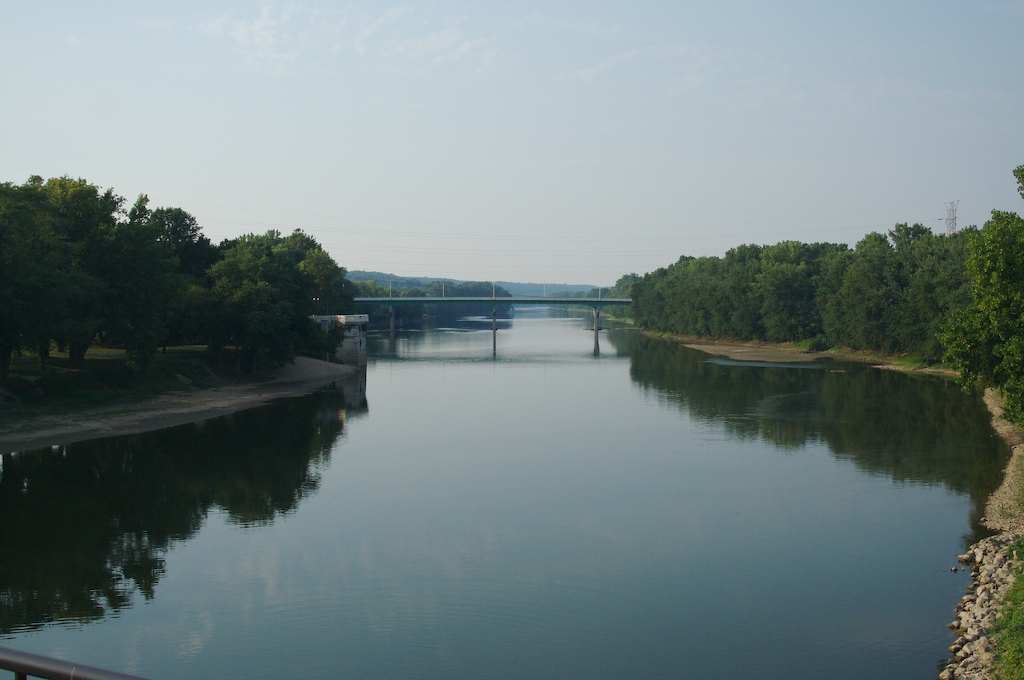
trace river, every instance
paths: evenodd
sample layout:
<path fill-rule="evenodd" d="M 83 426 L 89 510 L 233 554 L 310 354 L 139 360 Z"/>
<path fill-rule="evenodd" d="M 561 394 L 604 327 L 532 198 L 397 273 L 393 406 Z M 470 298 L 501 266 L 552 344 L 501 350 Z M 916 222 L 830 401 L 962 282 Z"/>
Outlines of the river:
<path fill-rule="evenodd" d="M 795 365 L 740 364 L 623 330 L 602 331 L 598 354 L 584 319 L 531 310 L 502 325 L 493 351 L 489 319 L 449 328 L 374 337 L 366 373 L 334 390 L 192 425 L 5 456 L 0 474 L 0 645 L 155 678 L 781 678 L 934 679 L 954 637 L 946 627 L 969 579 L 954 568 L 957 554 L 982 534 L 977 521 L 1008 457 L 979 398 L 963 394 L 951 381 L 831 362 Z"/>

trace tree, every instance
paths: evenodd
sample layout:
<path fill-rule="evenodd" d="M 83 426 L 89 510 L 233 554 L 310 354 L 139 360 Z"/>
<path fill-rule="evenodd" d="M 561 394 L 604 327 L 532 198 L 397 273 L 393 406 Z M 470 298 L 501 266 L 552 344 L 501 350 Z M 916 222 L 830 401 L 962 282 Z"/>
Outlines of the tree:
<path fill-rule="evenodd" d="M 106 342 L 123 346 L 126 353 L 128 366 L 134 370 L 144 370 L 167 334 L 167 316 L 173 300 L 178 299 L 184 287 L 184 279 L 178 271 L 178 261 L 172 249 L 160 241 L 158 225 L 152 221 L 145 211 L 136 209 L 146 205 L 141 195 L 130 214 L 129 221 L 116 224 L 109 236 L 102 260 L 103 267 L 102 274 L 106 287 L 103 303 L 103 322 L 100 329 Z"/>
<path fill-rule="evenodd" d="M 145 220 L 154 225 L 158 234 L 158 240 L 170 247 L 178 259 L 180 271 L 190 282 L 203 282 L 206 278 L 207 271 L 219 258 L 219 252 L 209 239 L 202 234 L 200 225 L 194 216 L 180 208 L 168 208 L 160 207 L 150 213 Z"/>
<path fill-rule="evenodd" d="M 110 268 L 106 253 L 124 201 L 109 189 L 103 193 L 95 186 L 82 179 L 64 177 L 48 179 L 41 187 L 51 206 L 55 233 L 68 243 L 68 256 L 65 261 L 68 284 L 61 299 L 62 307 L 54 311 L 61 319 L 60 330 L 54 339 L 67 346 L 71 368 L 81 368 L 85 354 L 101 329 L 104 319 L 104 298 L 110 278 L 118 273 Z"/>
<path fill-rule="evenodd" d="M 330 255 L 320 248 L 316 247 L 306 252 L 299 264 L 299 269 L 308 279 L 311 284 L 312 298 L 317 302 L 314 306 L 317 314 L 343 313 L 351 309 L 353 295 L 346 284 L 345 269 L 339 266 Z"/>
<path fill-rule="evenodd" d="M 248 234 L 238 239 L 224 253 L 224 258 L 210 268 L 214 294 L 218 302 L 218 324 L 210 343 L 213 350 L 229 345 L 236 345 L 236 370 L 240 370 L 243 354 L 249 363 L 250 370 L 254 372 L 268 360 L 280 364 L 293 359 L 303 337 L 308 337 L 308 329 L 301 328 L 315 323 L 310 319 L 313 304 L 306 282 L 297 265 L 284 250 L 274 248 L 280 241 L 279 232 L 271 231 L 261 235 Z"/>
<path fill-rule="evenodd" d="M 1000 389 L 1005 399 L 1004 410 L 1006 418 L 1024 426 L 1024 219 L 1012 212 L 993 211 L 990 219 L 981 230 L 970 235 L 967 268 L 972 287 L 973 303 L 955 314 L 940 336 L 946 348 L 945 360 L 961 372 L 960 382 L 964 387 L 989 386 Z M 1014 171 L 1024 198 L 1024 165 Z"/>
<path fill-rule="evenodd" d="M 894 295 L 890 282 L 893 254 L 893 249 L 886 236 L 873 231 L 857 243 L 852 261 L 846 269 L 842 285 L 833 297 L 826 315 L 825 333 L 832 343 L 859 349 L 888 349 L 890 329 L 887 325 Z"/>
<path fill-rule="evenodd" d="M 161 207 L 151 211 L 140 212 L 140 218 L 156 230 L 156 240 L 177 257 L 177 270 L 180 275 L 179 293 L 170 300 L 166 309 L 164 345 L 168 344 L 199 343 L 207 342 L 210 336 L 208 330 L 210 326 L 210 279 L 208 273 L 209 268 L 221 258 L 221 251 L 202 234 L 200 225 L 194 216 L 182 209 Z M 149 199 L 140 195 L 140 201 Z"/>
<path fill-rule="evenodd" d="M 761 258 L 761 271 L 757 280 L 757 286 L 762 302 L 762 319 L 766 339 L 770 341 L 793 341 L 816 336 L 821 330 L 820 314 L 815 300 L 817 265 L 811 247 L 794 241 L 787 241 L 764 249 Z"/>
<path fill-rule="evenodd" d="M 38 349 L 42 345 L 49 346 L 49 338 L 56 332 L 60 322 L 57 310 L 69 284 L 63 269 L 63 262 L 66 255 L 65 242 L 53 231 L 51 207 L 41 189 L 41 178 L 35 177 L 19 187 L 10 183 L 0 184 L 0 385 L 8 382 L 12 354 L 24 348 Z"/>

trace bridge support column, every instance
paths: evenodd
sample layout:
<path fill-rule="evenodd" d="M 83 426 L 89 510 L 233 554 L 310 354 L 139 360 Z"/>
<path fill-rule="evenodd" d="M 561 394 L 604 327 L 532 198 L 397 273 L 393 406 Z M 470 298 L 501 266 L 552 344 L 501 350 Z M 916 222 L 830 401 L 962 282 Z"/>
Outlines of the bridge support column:
<path fill-rule="evenodd" d="M 600 312 L 597 307 L 593 307 L 594 327 L 594 347 L 593 352 L 595 356 L 598 356 L 600 352 L 599 341 L 600 316 Z"/>
<path fill-rule="evenodd" d="M 497 330 L 496 315 L 496 307 L 492 307 L 492 353 L 496 354 L 496 334 Z"/>
<path fill-rule="evenodd" d="M 391 351 L 395 351 L 395 338 L 396 314 L 394 306 L 390 306 L 390 332 L 389 336 L 391 348 Z"/>

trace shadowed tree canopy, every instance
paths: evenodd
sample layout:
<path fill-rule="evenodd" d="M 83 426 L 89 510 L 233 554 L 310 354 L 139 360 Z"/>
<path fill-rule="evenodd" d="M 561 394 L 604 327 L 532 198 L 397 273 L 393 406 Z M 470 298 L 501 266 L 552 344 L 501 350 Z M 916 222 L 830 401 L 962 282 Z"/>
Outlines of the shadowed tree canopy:
<path fill-rule="evenodd" d="M 233 241 L 220 244 L 224 258 L 210 268 L 213 295 L 217 302 L 216 326 L 211 331 L 211 349 L 236 346 L 236 368 L 240 370 L 244 361 L 253 372 L 268 362 L 279 364 L 291 360 L 300 349 L 320 354 L 331 350 L 329 341 L 311 318 L 319 303 L 337 305 L 331 312 L 338 313 L 348 310 L 352 300 L 345 287 L 344 272 L 319 246 L 314 239 L 297 230 L 286 239 L 273 230 L 261 235 L 249 234 Z"/>
<path fill-rule="evenodd" d="M 197 282 L 205 280 L 207 271 L 219 258 L 219 252 L 206 236 L 201 233 L 201 229 L 195 217 L 181 208 L 156 208 L 148 217 L 147 221 L 156 228 L 159 242 L 167 244 L 177 257 L 180 271 L 190 281 Z"/>
<path fill-rule="evenodd" d="M 0 184 L 0 383 L 8 385 L 12 356 L 28 351 L 37 353 L 43 367 L 53 346 L 67 351 L 71 368 L 83 368 L 86 352 L 95 341 L 124 349 L 131 369 L 144 370 L 158 346 L 207 343 L 213 349 L 236 346 L 236 359 L 254 370 L 263 363 L 287 361 L 300 351 L 321 357 L 333 349 L 331 340 L 309 319 L 315 312 L 344 313 L 351 309 L 353 295 L 341 266 L 310 236 L 297 229 L 285 238 L 276 230 L 260 236 L 249 234 L 214 246 L 202 232 L 196 217 L 179 207 L 150 208 L 148 196 L 141 193 L 126 213 L 123 198 L 83 180 L 65 176 L 46 180 L 34 175 L 24 185 Z"/>
<path fill-rule="evenodd" d="M 50 338 L 58 332 L 57 313 L 63 306 L 63 299 L 70 291 L 74 278 L 66 270 L 68 254 L 65 240 L 54 229 L 51 205 L 42 190 L 40 178 L 33 178 L 24 185 L 0 184 L 0 384 L 5 384 L 9 377 L 12 354 L 23 349 L 37 350 L 41 346 L 48 347 Z"/>

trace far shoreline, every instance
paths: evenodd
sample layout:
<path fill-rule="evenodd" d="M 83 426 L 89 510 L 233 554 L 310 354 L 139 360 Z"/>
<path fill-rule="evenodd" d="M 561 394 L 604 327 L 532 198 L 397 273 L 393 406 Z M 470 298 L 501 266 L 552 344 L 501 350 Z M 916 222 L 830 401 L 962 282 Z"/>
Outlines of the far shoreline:
<path fill-rule="evenodd" d="M 716 356 L 721 356 L 738 361 L 781 363 L 810 363 L 825 359 L 871 364 L 881 369 L 930 374 L 953 378 L 957 376 L 957 371 L 942 367 L 917 367 L 899 364 L 902 355 L 887 355 L 848 349 L 831 349 L 822 351 L 806 350 L 798 347 L 792 342 L 777 343 L 755 340 L 725 339 L 668 334 L 639 330 L 639 332 L 650 337 L 674 341 L 692 349 Z"/>

